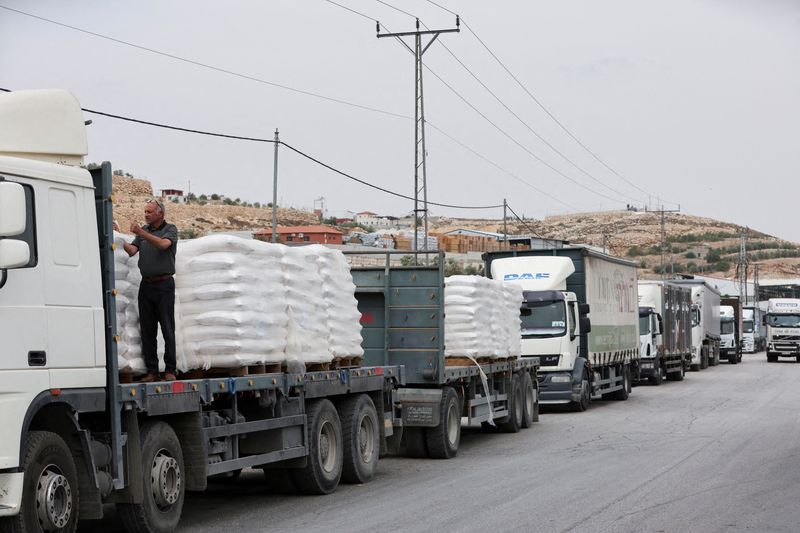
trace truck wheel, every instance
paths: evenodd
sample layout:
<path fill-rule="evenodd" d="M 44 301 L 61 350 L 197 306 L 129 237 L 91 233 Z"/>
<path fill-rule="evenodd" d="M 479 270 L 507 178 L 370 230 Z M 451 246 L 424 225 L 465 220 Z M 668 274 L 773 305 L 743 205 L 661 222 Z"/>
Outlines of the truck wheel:
<path fill-rule="evenodd" d="M 654 372 L 654 375 L 649 377 L 650 383 L 654 386 L 658 386 L 663 383 L 664 375 L 664 371 L 662 365 L 658 364 Z"/>
<path fill-rule="evenodd" d="M 591 392 L 589 380 L 584 371 L 581 381 L 581 393 L 580 400 L 570 402 L 570 409 L 574 412 L 582 412 L 587 410 L 591 401 Z"/>
<path fill-rule="evenodd" d="M 435 459 L 448 459 L 456 456 L 460 442 L 461 430 L 461 416 L 462 412 L 458 395 L 454 389 L 446 386 L 443 390 L 442 400 L 440 404 L 440 422 L 438 426 L 425 428 L 425 439 L 429 456 Z"/>
<path fill-rule="evenodd" d="M 538 400 L 530 373 L 524 372 L 521 380 L 524 398 L 523 409 L 522 428 L 530 428 L 538 417 Z"/>
<path fill-rule="evenodd" d="M 376 472 L 380 449 L 380 436 L 377 411 L 371 398 L 364 394 L 349 398 L 339 404 L 339 415 L 342 422 L 343 454 L 343 462 L 342 481 L 349 483 L 366 483 L 372 480 Z"/>
<path fill-rule="evenodd" d="M 701 350 L 700 361 L 700 370 L 708 368 L 709 364 L 709 356 L 708 351 L 704 346 Z"/>
<path fill-rule="evenodd" d="M 623 369 L 623 383 L 622 389 L 615 391 L 612 395 L 612 399 L 619 401 L 624 401 L 629 398 L 631 377 L 630 376 L 630 367 L 626 364 Z"/>
<path fill-rule="evenodd" d="M 143 424 L 141 431 L 143 489 L 143 500 L 141 504 L 118 504 L 117 508 L 124 528 L 131 533 L 144 531 L 149 532 L 166 533 L 175 531 L 179 522 L 184 501 L 185 487 L 183 479 L 184 463 L 179 439 L 170 425 L 162 421 L 151 420 Z"/>
<path fill-rule="evenodd" d="M 343 447 L 342 428 L 340 420 L 334 405 L 327 399 L 311 401 L 306 415 L 309 430 L 308 455 L 307 465 L 303 468 L 291 470 L 293 479 L 299 491 L 306 494 L 328 494 L 335 491 L 340 481 L 343 467 Z"/>
<path fill-rule="evenodd" d="M 671 381 L 683 381 L 685 374 L 685 369 L 683 364 L 681 363 L 677 372 L 674 372 L 667 374 L 667 379 Z"/>
<path fill-rule="evenodd" d="M 770 352 L 767 352 L 767 361 L 770 362 L 777 362 L 778 360 L 778 355 Z"/>
<path fill-rule="evenodd" d="M 25 444 L 23 468 L 24 472 L 22 503 L 20 512 L 17 516 L 5 518 L 0 521 L 0 532 L 72 532 L 76 530 L 79 512 L 79 499 L 77 473 L 75 463 L 67 445 L 58 434 L 46 431 L 30 431 Z"/>
<path fill-rule="evenodd" d="M 510 384 L 510 389 L 508 390 L 507 403 L 509 414 L 500 421 L 498 426 L 503 432 L 510 433 L 517 433 L 521 429 L 524 407 L 524 393 L 519 376 L 515 374 L 511 377 Z"/>

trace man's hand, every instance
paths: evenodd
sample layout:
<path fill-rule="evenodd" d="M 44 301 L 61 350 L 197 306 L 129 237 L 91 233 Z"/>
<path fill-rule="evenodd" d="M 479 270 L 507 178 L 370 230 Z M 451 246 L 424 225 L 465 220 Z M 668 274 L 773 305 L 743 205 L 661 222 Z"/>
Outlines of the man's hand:
<path fill-rule="evenodd" d="M 142 235 L 146 232 L 135 222 L 131 224 L 130 228 L 130 232 L 135 235 L 140 236 L 144 236 Z"/>

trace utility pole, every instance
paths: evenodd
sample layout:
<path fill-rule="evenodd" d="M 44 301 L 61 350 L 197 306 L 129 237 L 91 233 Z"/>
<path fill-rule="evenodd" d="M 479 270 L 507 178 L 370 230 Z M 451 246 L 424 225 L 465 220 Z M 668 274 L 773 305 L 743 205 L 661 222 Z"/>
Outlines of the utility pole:
<path fill-rule="evenodd" d="M 661 235 L 661 247 L 660 272 L 660 276 L 662 280 L 665 278 L 665 271 L 664 262 L 667 244 L 666 227 L 666 213 L 680 212 L 680 206 L 674 210 L 665 210 L 662 203 L 659 212 L 660 213 Z M 673 276 L 674 274 L 674 266 L 673 268 Z"/>
<path fill-rule="evenodd" d="M 740 248 L 736 271 L 737 277 L 737 281 L 739 285 L 740 300 L 743 305 L 747 305 L 748 292 L 747 287 L 748 264 L 747 257 L 747 240 L 748 228 L 744 227 L 741 231 L 740 236 Z"/>
<path fill-rule="evenodd" d="M 272 217 L 272 233 L 271 240 L 274 244 L 278 242 L 277 227 L 277 192 L 278 170 L 278 150 L 280 142 L 279 139 L 279 132 L 276 127 L 274 138 L 274 163 L 273 186 Z"/>
<path fill-rule="evenodd" d="M 460 32 L 460 19 L 456 15 L 456 28 L 450 29 L 420 31 L 420 20 L 416 19 L 416 31 L 396 33 L 380 33 L 381 25 L 376 22 L 377 38 L 396 37 L 415 57 L 415 150 L 414 183 L 414 250 L 419 251 L 418 239 L 419 229 L 419 216 L 422 212 L 424 227 L 424 249 L 427 253 L 428 241 L 428 217 L 425 130 L 425 125 L 423 87 L 423 69 L 422 56 L 439 36 L 443 33 L 449 33 Z M 408 36 L 414 36 L 415 45 L 413 49 L 402 39 Z M 422 40 L 423 35 L 432 35 L 431 39 L 423 47 Z M 419 194 L 422 193 L 422 208 L 420 208 Z"/>
<path fill-rule="evenodd" d="M 508 233 L 507 228 L 507 201 L 504 197 L 503 204 L 503 223 L 504 233 L 505 249 L 509 249 Z"/>

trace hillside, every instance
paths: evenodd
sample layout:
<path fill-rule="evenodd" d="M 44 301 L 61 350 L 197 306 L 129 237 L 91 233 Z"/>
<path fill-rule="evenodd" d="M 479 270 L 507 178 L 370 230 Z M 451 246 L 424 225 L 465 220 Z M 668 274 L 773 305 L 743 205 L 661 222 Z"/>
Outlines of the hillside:
<path fill-rule="evenodd" d="M 659 213 L 642 211 L 609 211 L 605 212 L 550 216 L 542 220 L 509 221 L 508 230 L 511 234 L 534 234 L 546 238 L 560 239 L 607 248 L 610 253 L 636 261 L 640 267 L 640 278 L 659 278 L 661 258 L 661 226 Z M 698 273 L 730 278 L 734 276 L 739 251 L 741 227 L 731 223 L 679 213 L 669 213 L 664 217 L 668 245 L 665 260 L 667 273 Z M 167 220 L 176 224 L 184 237 L 200 236 L 213 231 L 259 230 L 271 227 L 271 208 L 265 206 L 237 205 L 241 202 L 214 195 L 209 198 L 202 196 L 187 204 L 167 203 Z M 800 245 L 751 229 L 748 233 L 748 256 L 751 262 L 760 264 L 760 278 L 800 277 Z M 152 198 L 153 191 L 149 181 L 126 176 L 114 175 L 114 215 L 121 228 L 126 229 L 132 221 L 142 222 L 145 201 Z M 502 220 L 438 217 L 431 220 L 431 231 L 446 228 L 467 228 L 502 233 Z M 300 210 L 279 208 L 277 221 L 282 225 L 302 225 L 318 223 L 314 213 Z"/>
<path fill-rule="evenodd" d="M 640 211 L 612 211 L 607 212 L 552 216 L 540 221 L 525 221 L 535 232 L 543 237 L 564 239 L 576 243 L 584 243 L 607 248 L 610 253 L 635 260 L 640 266 L 640 278 L 658 277 L 661 259 L 661 219 L 659 213 Z M 679 213 L 667 213 L 664 218 L 668 246 L 664 261 L 667 273 L 695 273 L 726 277 L 735 277 L 735 264 L 738 259 L 741 227 L 731 223 Z M 800 245 L 763 233 L 749 228 L 747 244 L 748 257 L 751 263 L 758 263 L 760 278 L 797 277 L 800 273 Z M 514 231 L 525 232 L 525 228 L 520 224 L 513 224 Z"/>
<path fill-rule="evenodd" d="M 272 223 L 272 209 L 264 205 L 259 207 L 239 205 L 223 197 L 219 200 L 200 200 L 187 204 L 166 203 L 167 220 L 177 225 L 183 236 L 188 237 L 200 236 L 213 231 L 228 231 L 257 230 L 270 228 Z M 143 223 L 143 212 L 146 201 L 154 197 L 150 181 L 124 176 L 114 175 L 113 180 L 114 208 L 114 216 L 121 228 L 125 231 L 133 221 Z M 283 225 L 301 225 L 317 223 L 314 213 L 293 209 L 278 208 L 278 224 Z"/>

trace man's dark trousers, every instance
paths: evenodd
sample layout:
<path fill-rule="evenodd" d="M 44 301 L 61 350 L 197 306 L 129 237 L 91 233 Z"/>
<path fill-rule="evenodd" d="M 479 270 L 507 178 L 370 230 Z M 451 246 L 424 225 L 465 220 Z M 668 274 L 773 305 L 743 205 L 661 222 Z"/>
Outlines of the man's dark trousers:
<path fill-rule="evenodd" d="M 160 324 L 165 343 L 164 361 L 165 365 L 165 372 L 175 374 L 176 370 L 175 326 L 174 313 L 175 291 L 175 283 L 173 278 L 154 282 L 142 281 L 138 292 L 138 303 L 143 357 L 147 368 L 148 373 L 155 375 L 159 374 L 159 363 L 157 349 L 157 339 L 158 325 Z"/>

